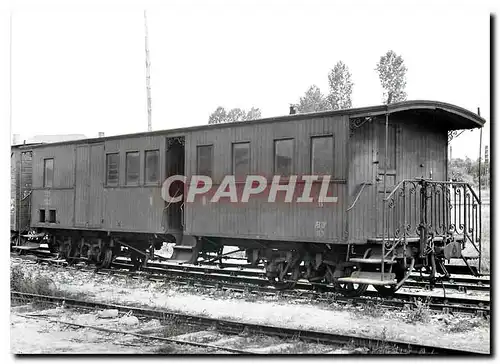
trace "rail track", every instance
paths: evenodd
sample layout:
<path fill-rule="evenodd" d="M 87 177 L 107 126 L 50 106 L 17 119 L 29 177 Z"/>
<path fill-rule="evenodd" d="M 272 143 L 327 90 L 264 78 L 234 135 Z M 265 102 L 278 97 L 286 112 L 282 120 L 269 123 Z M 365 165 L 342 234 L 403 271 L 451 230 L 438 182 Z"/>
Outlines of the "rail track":
<path fill-rule="evenodd" d="M 446 355 L 474 355 L 486 353 L 442 347 L 437 347 L 406 342 L 370 338 L 366 337 L 328 332 L 288 328 L 206 317 L 149 308 L 124 306 L 106 303 L 85 301 L 62 297 L 47 296 L 17 292 L 11 292 L 11 300 L 25 302 L 41 302 L 62 305 L 66 307 L 117 310 L 123 313 L 131 313 L 136 316 L 160 319 L 158 320 L 187 324 L 198 327 L 202 331 L 208 328 L 229 335 L 241 335 L 241 334 L 277 336 L 283 339 L 298 339 L 304 342 L 319 343 L 336 347 L 349 345 L 353 345 L 368 348 L 368 353 L 381 347 L 381 345 L 399 349 L 403 353 Z M 177 337 L 167 337 L 148 335 L 138 332 L 128 332 L 118 331 L 118 333 L 133 335 L 146 339 L 164 341 L 187 345 L 210 348 L 218 351 L 249 355 L 250 354 L 269 353 L 256 350 L 249 350 L 233 348 L 228 345 L 221 346 L 211 343 L 182 340 Z M 110 332 L 117 332 L 111 329 L 90 327 L 99 330 Z M 62 324 L 83 327 L 87 326 L 68 322 Z M 318 354 L 335 353 L 330 350 Z"/>
<path fill-rule="evenodd" d="M 206 288 L 216 288 L 238 292 L 262 295 L 274 295 L 279 294 L 283 297 L 292 299 L 305 298 L 311 298 L 318 302 L 334 302 L 342 304 L 358 304 L 375 303 L 385 307 L 412 307 L 418 300 L 426 302 L 430 309 L 448 312 L 464 312 L 485 315 L 490 315 L 490 301 L 484 299 L 467 297 L 463 295 L 457 296 L 447 296 L 444 288 L 442 296 L 433 296 L 420 292 L 398 292 L 389 298 L 381 298 L 376 291 L 367 291 L 360 297 L 345 297 L 334 292 L 333 287 L 323 284 L 316 284 L 300 281 L 293 290 L 278 290 L 270 286 L 263 271 L 256 269 L 250 270 L 235 268 L 228 268 L 222 269 L 210 266 L 178 265 L 151 262 L 140 271 L 130 271 L 132 265 L 125 259 L 121 258 L 113 262 L 113 268 L 96 270 L 87 266 L 72 266 L 76 269 L 91 271 L 101 274 L 162 281 L 167 277 L 177 284 L 182 285 L 188 285 Z M 42 262 L 65 265 L 65 261 L 38 256 L 37 261 Z M 465 282 L 472 277 L 465 277 Z M 484 283 L 482 287 L 490 287 Z M 462 279 L 460 276 L 455 279 Z"/>

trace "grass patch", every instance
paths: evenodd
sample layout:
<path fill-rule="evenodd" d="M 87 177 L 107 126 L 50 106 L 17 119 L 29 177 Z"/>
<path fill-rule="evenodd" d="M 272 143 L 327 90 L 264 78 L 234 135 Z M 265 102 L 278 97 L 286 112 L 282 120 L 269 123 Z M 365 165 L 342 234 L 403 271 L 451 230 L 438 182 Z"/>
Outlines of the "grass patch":
<path fill-rule="evenodd" d="M 10 287 L 11 291 L 15 291 L 42 295 L 55 296 L 62 296 L 62 292 L 57 288 L 53 280 L 47 277 L 42 275 L 38 272 L 25 272 L 20 265 L 11 267 L 11 276 Z"/>
<path fill-rule="evenodd" d="M 431 311 L 429 307 L 429 302 L 416 301 L 414 307 L 408 308 L 406 309 L 405 322 L 413 324 L 418 323 L 429 323 L 431 316 Z"/>
<path fill-rule="evenodd" d="M 490 321 L 489 318 L 460 318 L 458 319 L 444 320 L 445 325 L 446 325 L 444 330 L 453 333 L 467 332 L 473 329 L 485 326 L 489 329 L 490 325 Z"/>
<path fill-rule="evenodd" d="M 385 310 L 382 306 L 380 302 L 376 301 L 369 301 L 365 303 L 364 303 L 355 311 L 357 315 L 364 316 L 374 317 L 376 318 L 381 317 L 385 314 Z"/>

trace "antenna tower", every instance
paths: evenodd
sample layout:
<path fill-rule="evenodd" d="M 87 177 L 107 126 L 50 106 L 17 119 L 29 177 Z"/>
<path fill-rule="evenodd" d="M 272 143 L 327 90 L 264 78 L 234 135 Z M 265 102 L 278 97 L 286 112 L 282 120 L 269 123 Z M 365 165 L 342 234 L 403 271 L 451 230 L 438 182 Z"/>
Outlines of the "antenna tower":
<path fill-rule="evenodd" d="M 148 30 L 147 23 L 146 10 L 144 10 L 145 37 L 145 41 L 146 63 L 146 82 L 147 100 L 148 122 L 148 131 L 152 131 L 151 110 L 152 112 L 151 103 L 151 97 L 150 74 L 150 61 L 149 57 L 148 36 Z"/>

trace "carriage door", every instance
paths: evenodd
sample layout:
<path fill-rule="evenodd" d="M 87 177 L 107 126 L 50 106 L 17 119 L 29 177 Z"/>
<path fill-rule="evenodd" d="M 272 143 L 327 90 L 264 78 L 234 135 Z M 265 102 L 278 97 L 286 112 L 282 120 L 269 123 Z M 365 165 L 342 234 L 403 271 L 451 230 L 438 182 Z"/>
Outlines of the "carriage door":
<path fill-rule="evenodd" d="M 184 176 L 185 156 L 185 141 L 184 137 L 175 137 L 166 139 L 166 177 L 177 175 Z M 166 217 L 166 228 L 170 233 L 183 232 L 184 222 L 184 205 L 182 200 L 181 202 L 173 203 L 165 202 L 165 208 L 164 213 Z M 176 181 L 170 185 L 170 196 L 174 197 L 182 195 L 184 198 L 184 186 L 182 182 Z"/>
<path fill-rule="evenodd" d="M 75 185 L 75 227 L 97 228 L 101 227 L 102 223 L 103 201 L 104 155 L 104 148 L 103 144 L 94 144 L 90 145 L 82 145 L 76 147 L 76 162 Z"/>
<path fill-rule="evenodd" d="M 389 123 L 388 128 L 388 140 L 387 144 L 388 148 L 387 153 L 387 162 L 385 158 L 386 135 L 385 120 L 381 120 L 376 125 L 376 142 L 378 154 L 377 157 L 376 172 L 376 176 L 378 196 L 378 215 L 377 235 L 382 237 L 382 212 L 384 196 L 384 178 L 386 175 L 386 192 L 388 196 L 391 193 L 399 181 L 397 177 L 396 159 L 397 141 L 397 126 Z"/>

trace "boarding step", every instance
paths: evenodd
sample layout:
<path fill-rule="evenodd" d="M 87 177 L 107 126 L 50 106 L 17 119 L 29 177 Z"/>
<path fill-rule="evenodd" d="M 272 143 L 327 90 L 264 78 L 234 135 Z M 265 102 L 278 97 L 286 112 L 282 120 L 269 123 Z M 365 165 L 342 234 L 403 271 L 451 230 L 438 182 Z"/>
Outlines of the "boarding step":
<path fill-rule="evenodd" d="M 350 258 L 349 260 L 350 262 L 368 264 L 380 264 L 382 263 L 382 259 L 380 258 Z M 396 263 L 396 261 L 388 259 L 384 259 L 384 263 L 387 264 L 392 264 Z"/>
<path fill-rule="evenodd" d="M 176 245 L 172 248 L 175 250 L 186 251 L 193 251 L 193 246 L 186 246 L 180 245 Z"/>
<path fill-rule="evenodd" d="M 198 253 L 195 251 L 195 247 L 191 246 L 179 245 L 175 245 L 174 248 L 172 256 L 169 262 L 178 261 L 184 263 L 194 263 L 194 259 L 195 260 Z"/>
<path fill-rule="evenodd" d="M 380 272 L 372 272 L 354 271 L 350 277 L 346 277 L 338 278 L 338 283 L 344 283 L 363 284 L 380 285 L 384 286 L 387 285 L 393 285 L 397 284 L 396 278 L 394 273 L 385 273 L 382 280 L 382 276 Z"/>
<path fill-rule="evenodd" d="M 39 246 L 14 246 L 13 249 L 15 249 L 23 251 L 28 251 L 35 250 L 39 249 Z"/>
<path fill-rule="evenodd" d="M 44 233 L 41 233 L 37 234 L 24 234 L 20 236 L 26 238 L 31 239 L 40 239 L 44 237 L 45 237 L 46 234 Z"/>

